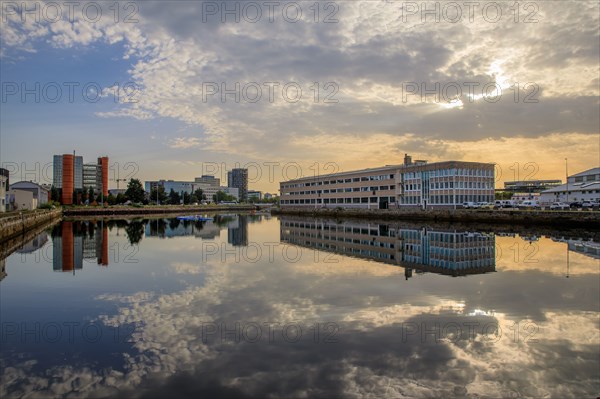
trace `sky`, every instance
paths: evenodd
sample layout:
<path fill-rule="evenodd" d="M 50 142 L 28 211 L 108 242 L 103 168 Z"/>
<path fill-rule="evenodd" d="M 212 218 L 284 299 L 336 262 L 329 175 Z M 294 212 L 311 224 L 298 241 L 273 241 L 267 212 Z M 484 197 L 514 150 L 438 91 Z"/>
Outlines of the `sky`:
<path fill-rule="evenodd" d="M 305 176 L 401 163 L 406 152 L 415 159 L 496 162 L 497 188 L 505 181 L 524 179 L 558 179 L 600 165 L 600 7 L 597 1 L 469 2 L 420 2 L 385 0 L 352 1 L 292 2 L 203 1 L 79 2 L 71 8 L 64 2 L 1 2 L 0 41 L 0 163 L 11 171 L 12 181 L 29 180 L 51 183 L 52 155 L 75 152 L 91 163 L 100 155 L 110 156 L 112 189 L 121 178 L 192 180 L 203 174 L 213 174 L 225 181 L 226 171 L 238 166 L 249 168 L 250 189 L 277 192 L 279 181 Z"/>

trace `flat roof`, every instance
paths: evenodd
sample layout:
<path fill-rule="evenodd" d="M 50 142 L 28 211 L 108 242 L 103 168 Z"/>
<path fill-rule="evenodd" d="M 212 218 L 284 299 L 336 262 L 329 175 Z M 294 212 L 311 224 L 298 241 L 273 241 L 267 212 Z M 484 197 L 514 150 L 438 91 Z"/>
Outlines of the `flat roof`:
<path fill-rule="evenodd" d="M 600 167 L 597 167 L 584 171 L 578 173 L 570 176 L 568 177 L 577 177 L 587 175 L 600 174 Z"/>
<path fill-rule="evenodd" d="M 319 179 L 333 177 L 380 171 L 404 169 L 420 167 L 434 166 L 438 165 L 451 164 L 480 165 L 494 165 L 494 163 L 448 160 L 450 161 L 443 161 L 428 163 L 423 163 L 417 164 L 413 162 L 411 165 L 397 164 L 387 165 L 380 167 L 362 169 L 321 175 L 304 177 L 280 182 L 280 184 Z"/>

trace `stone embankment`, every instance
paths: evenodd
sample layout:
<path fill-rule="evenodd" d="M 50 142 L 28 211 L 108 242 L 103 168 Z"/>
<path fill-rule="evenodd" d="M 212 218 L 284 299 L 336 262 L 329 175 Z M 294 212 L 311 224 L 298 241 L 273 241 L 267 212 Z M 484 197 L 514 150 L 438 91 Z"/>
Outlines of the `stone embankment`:
<path fill-rule="evenodd" d="M 101 207 L 66 207 L 63 211 L 63 216 L 124 216 L 167 215 L 182 215 L 201 214 L 213 212 L 217 212 L 230 211 L 234 212 L 239 211 L 247 211 L 256 210 L 256 206 L 250 205 L 230 205 L 216 206 L 146 206 L 142 207 L 120 206 L 115 206 L 103 208 Z"/>
<path fill-rule="evenodd" d="M 52 210 L 39 210 L 8 215 L 3 215 L 0 218 L 0 242 L 4 242 L 13 238 L 25 235 L 32 230 L 41 225 L 46 224 L 51 221 L 60 219 L 62 215 L 61 209 L 56 209 Z"/>

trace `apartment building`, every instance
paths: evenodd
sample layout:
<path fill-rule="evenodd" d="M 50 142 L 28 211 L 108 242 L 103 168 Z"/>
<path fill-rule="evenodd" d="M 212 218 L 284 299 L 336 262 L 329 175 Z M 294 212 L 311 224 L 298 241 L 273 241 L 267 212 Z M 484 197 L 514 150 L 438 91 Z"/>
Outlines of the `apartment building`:
<path fill-rule="evenodd" d="M 280 206 L 285 207 L 339 207 L 373 209 L 404 208 L 410 207 L 419 208 L 459 208 L 463 202 L 494 202 L 494 164 L 488 163 L 457 161 L 448 161 L 429 163 L 423 160 L 412 161 L 410 155 L 406 155 L 403 164 L 317 176 L 306 177 L 280 183 Z"/>

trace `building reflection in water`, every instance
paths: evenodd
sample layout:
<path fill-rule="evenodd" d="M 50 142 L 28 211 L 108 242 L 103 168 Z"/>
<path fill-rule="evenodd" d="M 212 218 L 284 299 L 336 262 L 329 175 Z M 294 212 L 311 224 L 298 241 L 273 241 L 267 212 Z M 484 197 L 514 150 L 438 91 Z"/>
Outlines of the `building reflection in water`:
<path fill-rule="evenodd" d="M 238 215 L 236 221 L 230 225 L 227 226 L 228 230 L 228 244 L 235 246 L 248 246 L 248 215 Z"/>
<path fill-rule="evenodd" d="M 53 271 L 74 272 L 83 268 L 83 260 L 96 260 L 97 264 L 104 266 L 108 266 L 109 262 L 108 247 L 108 227 L 106 223 L 93 221 L 63 221 L 60 225 L 54 228 L 52 232 L 53 258 Z"/>
<path fill-rule="evenodd" d="M 482 233 L 451 230 L 437 230 L 426 228 L 415 228 L 364 222 L 354 222 L 337 223 L 333 221 L 317 220 L 312 221 L 283 217 L 281 221 L 280 236 L 281 242 L 292 244 L 304 247 L 356 257 L 404 267 L 407 280 L 412 274 L 414 269 L 417 273 L 430 272 L 453 276 L 461 276 L 491 272 L 495 272 L 495 236 L 491 233 Z"/>
<path fill-rule="evenodd" d="M 175 219 L 164 219 L 160 218 L 145 221 L 145 237 L 172 238 L 186 236 L 191 236 L 207 240 L 211 240 L 220 237 L 221 231 L 226 228 L 228 243 L 234 246 L 248 246 L 248 223 L 256 218 L 247 215 L 227 214 L 222 214 L 218 215 L 214 215 L 212 221 L 187 221 Z"/>

